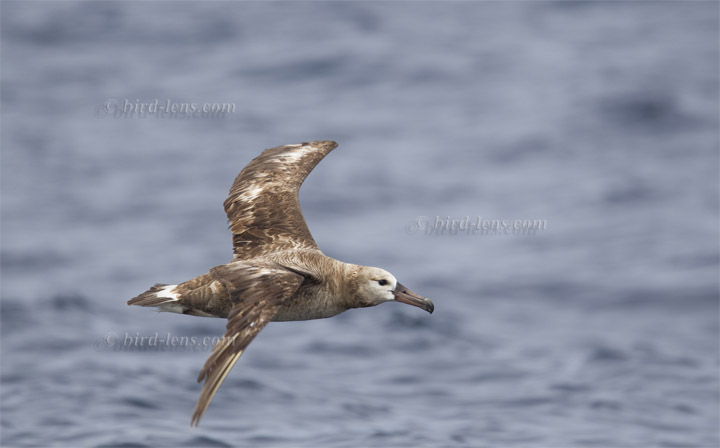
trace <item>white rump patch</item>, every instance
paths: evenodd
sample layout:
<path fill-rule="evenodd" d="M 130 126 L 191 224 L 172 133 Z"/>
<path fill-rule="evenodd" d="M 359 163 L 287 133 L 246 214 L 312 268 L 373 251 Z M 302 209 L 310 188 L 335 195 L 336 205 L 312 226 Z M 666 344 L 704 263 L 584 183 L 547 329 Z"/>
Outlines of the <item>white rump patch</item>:
<path fill-rule="evenodd" d="M 157 308 L 159 312 L 170 312 L 174 313 L 183 314 L 184 312 L 184 307 L 176 303 L 170 302 L 160 304 Z"/>
<path fill-rule="evenodd" d="M 178 285 L 167 285 L 155 294 L 159 298 L 166 298 L 170 301 L 179 301 L 179 297 L 175 290 Z"/>

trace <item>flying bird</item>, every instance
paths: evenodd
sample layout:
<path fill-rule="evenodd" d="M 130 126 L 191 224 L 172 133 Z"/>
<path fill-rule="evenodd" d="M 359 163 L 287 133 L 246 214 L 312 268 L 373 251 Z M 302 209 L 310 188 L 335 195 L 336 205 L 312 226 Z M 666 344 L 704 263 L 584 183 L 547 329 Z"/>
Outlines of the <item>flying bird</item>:
<path fill-rule="evenodd" d="M 226 334 L 216 345 L 196 380 L 205 382 L 191 420 L 191 426 L 197 425 L 224 379 L 255 336 L 271 321 L 297 321 L 332 317 L 349 309 L 373 306 L 392 301 L 414 305 L 432 314 L 435 306 L 430 300 L 413 292 L 398 282 L 394 276 L 383 269 L 346 263 L 325 256 L 317 246 L 305 222 L 298 200 L 298 191 L 308 174 L 338 144 L 329 140 L 268 148 L 247 165 L 236 178 L 224 203 L 232 234 L 233 258 L 229 263 L 211 268 L 208 273 L 178 284 L 157 284 L 126 304 L 157 308 L 162 311 L 206 317 L 227 318 Z"/>

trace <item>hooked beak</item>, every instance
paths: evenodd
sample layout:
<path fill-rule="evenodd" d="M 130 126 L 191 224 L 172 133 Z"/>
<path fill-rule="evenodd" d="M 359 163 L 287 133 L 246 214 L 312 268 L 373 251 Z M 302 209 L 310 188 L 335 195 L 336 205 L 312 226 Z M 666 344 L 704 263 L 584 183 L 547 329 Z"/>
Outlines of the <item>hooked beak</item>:
<path fill-rule="evenodd" d="M 418 295 L 399 283 L 397 283 L 394 293 L 396 301 L 419 307 L 430 313 L 434 312 L 434 306 L 433 302 L 426 298 Z"/>

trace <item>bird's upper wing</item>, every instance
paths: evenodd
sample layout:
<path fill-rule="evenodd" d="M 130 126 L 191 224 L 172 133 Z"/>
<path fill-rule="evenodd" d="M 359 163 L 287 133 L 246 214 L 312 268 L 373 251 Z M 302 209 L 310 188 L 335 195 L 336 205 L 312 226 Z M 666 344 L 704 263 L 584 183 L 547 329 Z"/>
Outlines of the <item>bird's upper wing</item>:
<path fill-rule="evenodd" d="M 337 147 L 337 143 L 330 141 L 317 141 L 267 149 L 247 165 L 239 174 L 231 187 L 229 195 L 224 204 L 233 236 L 234 260 L 251 259 L 270 252 L 292 249 L 318 249 L 308 229 L 301 211 L 298 199 L 298 190 L 307 176 L 323 157 Z"/>
<path fill-rule="evenodd" d="M 198 382 L 205 381 L 201 395 L 196 405 L 190 425 L 197 425 L 219 387 L 235 363 L 252 340 L 273 317 L 283 302 L 294 294 L 304 280 L 302 276 L 278 266 L 251 266 L 237 262 L 228 264 L 211 269 L 210 274 L 227 286 L 233 305 L 228 316 L 228 322 L 224 336 L 215 346 L 198 377 Z"/>

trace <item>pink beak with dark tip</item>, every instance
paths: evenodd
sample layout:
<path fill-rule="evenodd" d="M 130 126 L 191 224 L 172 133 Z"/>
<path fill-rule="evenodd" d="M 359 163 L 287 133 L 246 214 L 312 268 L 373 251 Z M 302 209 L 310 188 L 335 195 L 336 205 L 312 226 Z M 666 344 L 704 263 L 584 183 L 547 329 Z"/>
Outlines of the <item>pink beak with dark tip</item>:
<path fill-rule="evenodd" d="M 434 305 L 432 301 L 413 292 L 400 283 L 397 283 L 394 293 L 396 301 L 419 307 L 432 314 L 434 310 Z"/>

